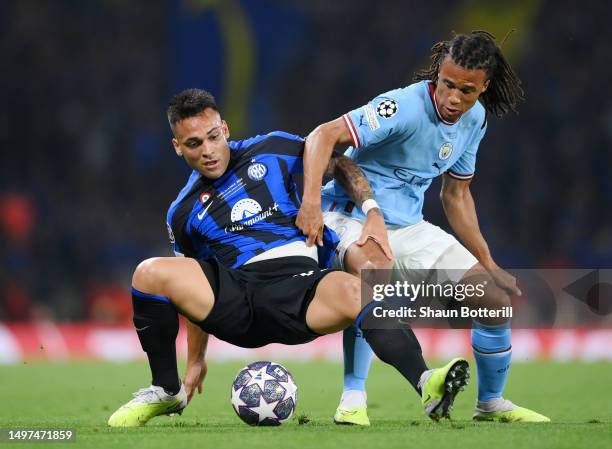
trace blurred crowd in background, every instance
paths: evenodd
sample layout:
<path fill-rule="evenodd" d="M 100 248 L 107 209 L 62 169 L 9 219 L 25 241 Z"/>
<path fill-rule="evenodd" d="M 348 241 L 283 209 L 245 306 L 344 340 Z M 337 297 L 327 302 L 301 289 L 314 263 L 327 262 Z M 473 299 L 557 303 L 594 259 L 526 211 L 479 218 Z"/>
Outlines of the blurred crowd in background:
<path fill-rule="evenodd" d="M 175 28 L 199 14 L 205 1 L 125 2 L 108 0 L 43 2 L 30 0 L 3 2 L 0 6 L 0 45 L 4 66 L 0 75 L 3 99 L 0 115 L 0 320 L 54 319 L 68 321 L 87 319 L 102 322 L 128 322 L 131 318 L 129 287 L 134 266 L 147 257 L 171 254 L 165 224 L 166 209 L 188 177 L 187 166 L 173 153 L 165 113 L 168 98 L 184 87 L 209 88 L 204 71 L 199 86 L 181 85 L 177 72 L 189 73 L 191 57 L 209 70 L 227 75 L 227 61 L 196 50 L 186 56 Z M 304 135 L 317 125 L 361 105 L 379 93 L 411 83 L 413 71 L 429 64 L 430 48 L 435 42 L 472 29 L 518 29 L 505 43 L 511 63 L 523 81 L 527 101 L 519 106 L 520 114 L 489 120 L 488 132 L 480 148 L 473 188 L 482 229 L 499 264 L 508 267 L 612 267 L 612 98 L 606 81 L 612 78 L 609 43 L 612 35 L 608 22 L 610 6 L 604 1 L 589 1 L 588 7 L 573 1 L 512 1 L 508 20 L 485 16 L 480 23 L 478 1 L 431 0 L 426 3 L 406 1 L 234 1 L 227 2 L 242 11 L 264 31 L 252 38 L 283 40 L 283 27 L 263 14 L 251 13 L 259 2 L 269 10 L 280 9 L 298 18 L 301 32 L 291 50 L 282 50 L 283 63 L 274 65 L 272 76 L 256 71 L 248 93 L 249 103 L 244 111 L 229 110 L 246 118 L 232 134 L 235 139 L 279 129 Z M 426 200 L 426 219 L 448 228 L 438 198 L 439 184 L 433 185 Z M 259 44 L 250 57 L 268 67 L 265 44 Z M 229 106 L 221 89 L 215 90 L 223 114 Z M 506 32 L 495 32 L 500 42 Z"/>

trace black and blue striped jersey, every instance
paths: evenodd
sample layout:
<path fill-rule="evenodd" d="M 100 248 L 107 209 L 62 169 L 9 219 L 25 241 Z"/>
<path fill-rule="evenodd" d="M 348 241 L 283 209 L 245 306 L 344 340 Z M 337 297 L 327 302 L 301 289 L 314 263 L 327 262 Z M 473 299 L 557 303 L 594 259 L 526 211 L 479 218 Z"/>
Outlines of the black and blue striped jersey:
<path fill-rule="evenodd" d="M 227 267 L 238 268 L 253 258 L 269 250 L 294 242 L 305 241 L 305 236 L 294 224 L 300 205 L 300 200 L 293 175 L 303 172 L 304 140 L 297 136 L 278 131 L 244 140 L 229 142 L 230 160 L 227 171 L 218 179 L 210 180 L 194 170 L 187 183 L 169 209 L 167 216 L 167 222 L 171 243 L 176 254 L 199 259 L 216 259 Z M 325 229 L 325 252 L 318 251 L 320 264 L 324 265 L 330 261 L 337 239 L 333 231 Z"/>

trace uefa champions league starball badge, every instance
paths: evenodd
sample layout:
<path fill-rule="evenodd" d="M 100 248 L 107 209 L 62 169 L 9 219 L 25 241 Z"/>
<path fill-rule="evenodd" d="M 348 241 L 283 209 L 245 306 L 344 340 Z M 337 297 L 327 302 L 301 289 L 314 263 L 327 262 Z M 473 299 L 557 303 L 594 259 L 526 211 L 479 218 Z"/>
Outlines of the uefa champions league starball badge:
<path fill-rule="evenodd" d="M 381 117 L 387 119 L 393 117 L 396 113 L 399 107 L 396 101 L 388 99 L 390 100 L 384 100 L 380 102 L 377 106 L 377 114 Z"/>

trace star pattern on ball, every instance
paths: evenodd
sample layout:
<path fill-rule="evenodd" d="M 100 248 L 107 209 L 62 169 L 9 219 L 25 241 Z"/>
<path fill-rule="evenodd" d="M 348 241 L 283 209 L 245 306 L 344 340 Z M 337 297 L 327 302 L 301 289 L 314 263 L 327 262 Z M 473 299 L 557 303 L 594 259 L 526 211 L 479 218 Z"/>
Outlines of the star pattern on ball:
<path fill-rule="evenodd" d="M 258 414 L 259 418 L 259 422 L 260 422 L 269 417 L 276 416 L 274 409 L 280 401 L 274 401 L 270 403 L 266 402 L 262 395 L 259 399 L 259 405 L 255 407 L 251 407 L 250 410 Z"/>
<path fill-rule="evenodd" d="M 297 385 L 288 370 L 277 362 L 259 361 L 250 364 L 239 371 L 234 380 L 231 390 L 231 399 L 232 405 L 239 418 L 249 425 L 260 426 L 275 426 L 287 421 L 293 416 L 297 401 Z"/>
<path fill-rule="evenodd" d="M 232 386 L 231 391 L 231 402 L 233 406 L 237 413 L 239 412 L 239 406 L 243 406 L 247 404 L 240 398 L 241 391 L 242 393 L 242 388 L 234 389 Z"/>
<path fill-rule="evenodd" d="M 257 384 L 263 392 L 265 385 L 266 380 L 276 380 L 274 376 L 269 375 L 266 370 L 268 366 L 264 366 L 257 370 L 247 370 L 251 376 L 251 380 L 246 384 L 248 385 Z"/>
<path fill-rule="evenodd" d="M 286 397 L 290 397 L 289 396 L 293 397 L 295 394 L 297 390 L 297 385 L 293 382 L 290 380 L 286 382 L 279 381 L 279 384 L 285 389 L 286 393 Z"/>

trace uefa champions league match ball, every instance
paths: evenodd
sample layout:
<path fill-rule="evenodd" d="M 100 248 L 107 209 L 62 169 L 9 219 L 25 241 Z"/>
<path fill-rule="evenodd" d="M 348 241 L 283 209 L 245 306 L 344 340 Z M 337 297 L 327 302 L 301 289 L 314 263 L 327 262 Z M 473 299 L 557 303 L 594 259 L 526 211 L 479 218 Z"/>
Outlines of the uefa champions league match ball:
<path fill-rule="evenodd" d="M 267 361 L 258 361 L 250 364 L 239 371 L 232 384 L 231 391 L 231 402 L 236 413 L 245 423 L 255 426 L 277 426 L 289 420 L 295 411 L 297 398 L 297 386 L 288 370 L 278 363 Z"/>

